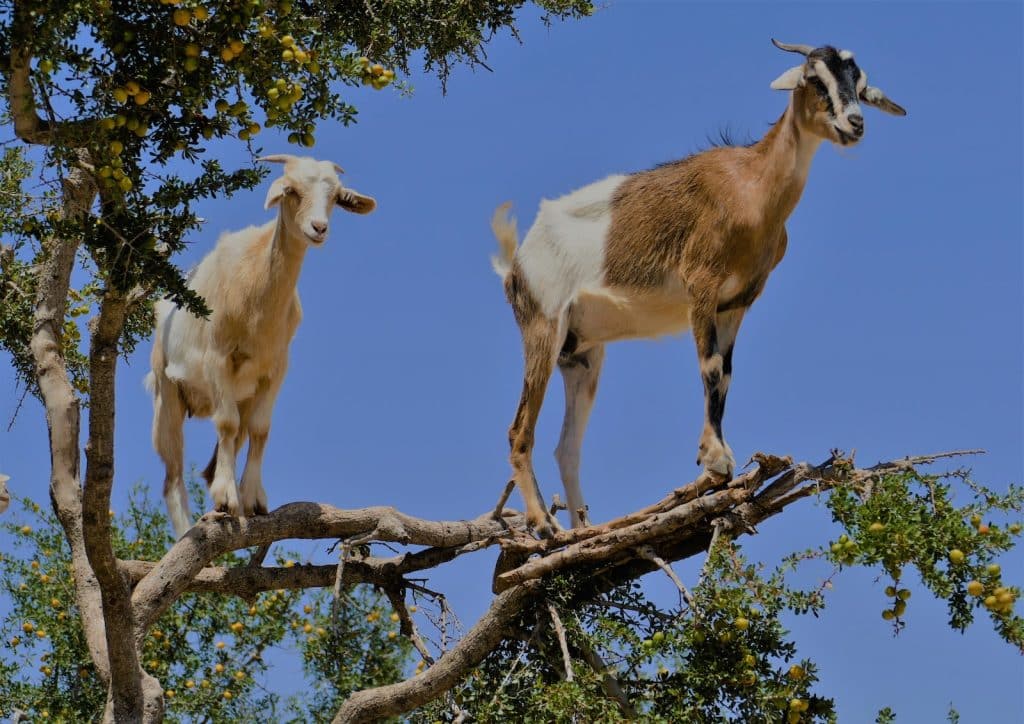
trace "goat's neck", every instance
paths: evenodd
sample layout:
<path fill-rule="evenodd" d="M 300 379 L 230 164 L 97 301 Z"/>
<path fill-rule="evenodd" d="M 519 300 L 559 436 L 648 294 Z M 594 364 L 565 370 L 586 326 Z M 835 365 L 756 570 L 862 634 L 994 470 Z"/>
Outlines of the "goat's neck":
<path fill-rule="evenodd" d="M 782 116 L 753 148 L 756 152 L 755 171 L 764 193 L 766 201 L 765 214 L 784 221 L 795 207 L 802 193 L 813 157 L 822 139 L 801 126 L 798 116 L 798 99 L 796 93 L 791 93 L 788 107 Z"/>
<path fill-rule="evenodd" d="M 269 249 L 267 284 L 266 295 L 284 301 L 290 298 L 296 286 L 308 245 L 305 241 L 290 233 L 280 214 L 273 229 L 273 235 Z"/>

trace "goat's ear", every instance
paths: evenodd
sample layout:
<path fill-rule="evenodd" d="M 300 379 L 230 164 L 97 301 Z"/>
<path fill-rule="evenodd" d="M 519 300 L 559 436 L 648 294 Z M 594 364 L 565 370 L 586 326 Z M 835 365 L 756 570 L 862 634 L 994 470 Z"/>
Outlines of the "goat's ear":
<path fill-rule="evenodd" d="M 905 116 L 907 112 L 904 108 L 890 100 L 885 95 L 879 88 L 872 86 L 866 86 L 860 93 L 860 98 L 865 104 L 873 106 L 889 114 L 901 116 Z"/>
<path fill-rule="evenodd" d="M 769 86 L 775 90 L 792 90 L 804 84 L 804 72 L 805 66 L 801 64 L 786 71 L 773 81 Z"/>
<path fill-rule="evenodd" d="M 372 212 L 376 206 L 376 201 L 371 197 L 363 195 L 351 189 L 342 187 L 338 190 L 337 197 L 337 202 L 339 206 L 347 211 L 360 214 L 366 214 Z"/>
<path fill-rule="evenodd" d="M 285 177 L 280 177 L 271 184 L 265 200 L 265 209 L 269 209 L 277 204 L 280 200 L 290 189 L 290 187 Z"/>

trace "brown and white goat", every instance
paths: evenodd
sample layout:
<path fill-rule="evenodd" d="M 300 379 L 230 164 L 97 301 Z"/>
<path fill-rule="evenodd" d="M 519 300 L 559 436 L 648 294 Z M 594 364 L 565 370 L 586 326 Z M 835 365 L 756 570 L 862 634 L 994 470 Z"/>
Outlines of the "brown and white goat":
<path fill-rule="evenodd" d="M 735 469 L 734 457 L 722 434 L 722 420 L 732 369 L 733 345 L 744 314 L 763 289 L 769 274 L 784 256 L 787 240 L 785 222 L 800 198 L 813 156 L 823 139 L 843 146 L 857 144 L 865 131 L 861 103 L 901 116 L 906 112 L 871 85 L 847 50 L 772 42 L 781 49 L 802 54 L 807 59 L 772 82 L 772 89 L 792 91 L 786 111 L 761 140 L 747 147 L 718 147 L 644 172 L 612 176 L 553 201 L 542 201 L 535 221 L 519 248 L 514 220 L 507 216 L 507 204 L 499 208 L 492 223 L 502 253 L 494 261 L 522 334 L 525 357 L 524 388 L 509 435 L 514 480 L 525 500 L 529 524 L 542 535 L 558 524 L 547 512 L 532 466 L 535 427 L 550 376 L 557 363 L 565 384 L 566 410 L 556 454 L 573 527 L 587 520 L 579 481 L 580 448 L 594 398 L 607 342 L 693 331 L 705 390 L 705 413 L 697 460 L 707 471 L 728 479 Z"/>
<path fill-rule="evenodd" d="M 176 534 L 181 538 L 192 524 L 183 476 L 183 421 L 185 416 L 212 417 L 218 434 L 213 456 L 204 473 L 216 510 L 237 516 L 267 513 L 268 505 L 261 477 L 262 458 L 269 431 L 273 406 L 288 365 L 288 347 L 303 314 L 296 286 L 307 248 L 324 244 L 328 234 L 328 221 L 334 206 L 365 215 L 375 208 L 375 200 L 344 187 L 337 176 L 341 169 L 335 163 L 277 154 L 259 160 L 285 164 L 283 174 L 270 185 L 264 208 L 280 205 L 277 218 L 262 225 L 224 234 L 192 274 L 188 285 L 204 298 L 211 311 L 208 319 L 197 318 L 165 298 L 156 304 L 157 323 L 147 385 L 154 393 L 153 443 L 165 465 L 164 496 Z M 240 486 L 241 503 L 235 481 L 236 456 L 248 436 L 249 446 Z"/>

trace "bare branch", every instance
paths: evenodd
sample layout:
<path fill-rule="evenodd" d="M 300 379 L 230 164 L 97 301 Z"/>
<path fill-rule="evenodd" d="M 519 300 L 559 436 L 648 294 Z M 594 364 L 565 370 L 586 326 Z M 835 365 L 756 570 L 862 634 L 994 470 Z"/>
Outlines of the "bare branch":
<path fill-rule="evenodd" d="M 571 658 L 569 654 L 568 645 L 566 639 L 565 630 L 556 608 L 552 603 L 547 602 L 546 606 L 558 639 L 563 659 L 565 674 L 565 680 L 569 682 L 574 682 L 574 677 Z"/>

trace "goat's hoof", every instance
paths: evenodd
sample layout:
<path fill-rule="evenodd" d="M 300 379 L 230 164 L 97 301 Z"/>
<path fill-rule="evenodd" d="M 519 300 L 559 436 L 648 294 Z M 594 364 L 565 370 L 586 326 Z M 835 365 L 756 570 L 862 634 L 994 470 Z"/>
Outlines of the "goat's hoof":
<path fill-rule="evenodd" d="M 206 513 L 199 518 L 200 522 L 216 522 L 233 517 L 231 514 L 226 511 L 218 508 L 214 510 Z"/>

